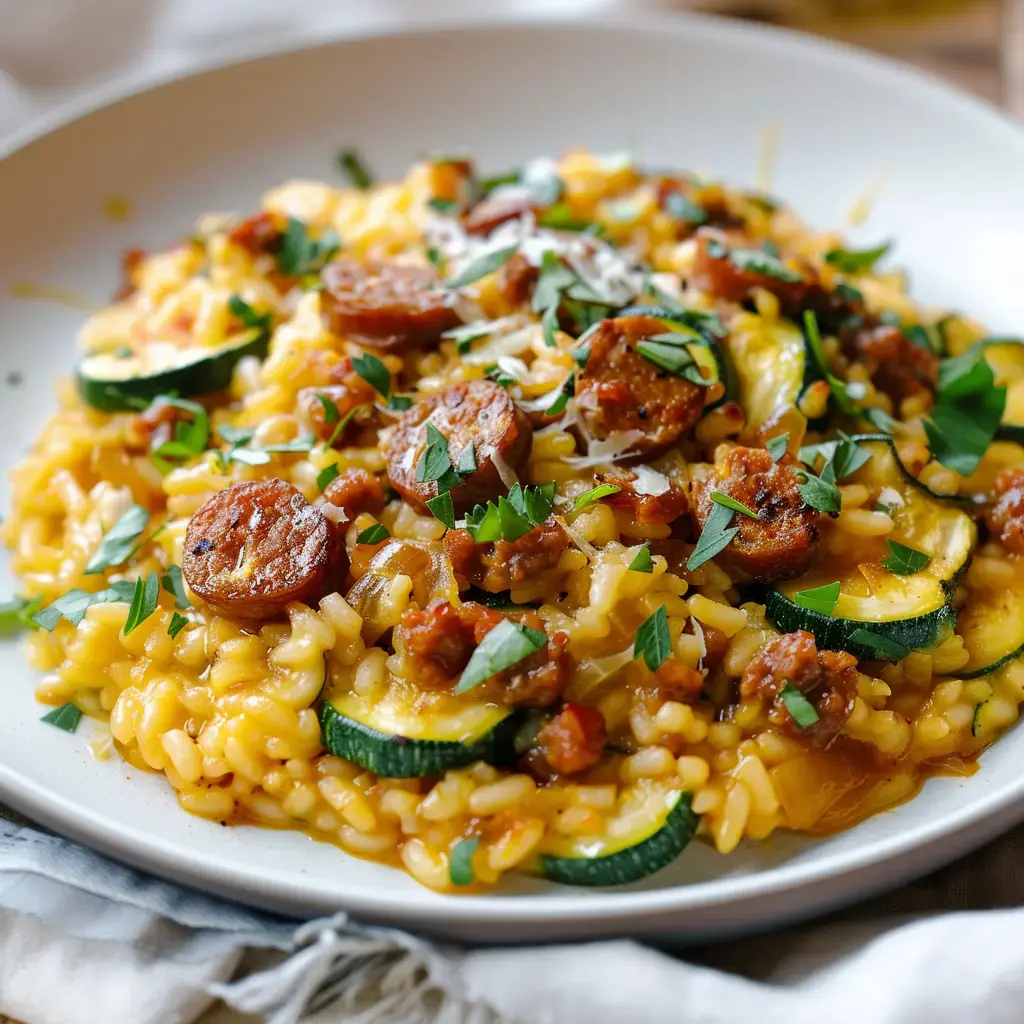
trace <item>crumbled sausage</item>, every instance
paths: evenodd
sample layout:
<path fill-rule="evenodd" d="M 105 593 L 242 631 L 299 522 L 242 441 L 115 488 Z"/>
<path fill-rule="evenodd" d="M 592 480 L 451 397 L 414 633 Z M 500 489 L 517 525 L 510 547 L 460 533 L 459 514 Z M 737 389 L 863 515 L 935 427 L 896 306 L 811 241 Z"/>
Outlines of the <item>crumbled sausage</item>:
<path fill-rule="evenodd" d="M 851 331 L 839 331 L 844 351 L 849 357 L 864 363 L 874 385 L 898 403 L 908 397 L 924 393 L 934 393 L 938 379 L 938 361 L 934 354 L 909 340 L 899 327 L 883 324 L 873 324 L 869 322 Z"/>
<path fill-rule="evenodd" d="M 329 328 L 334 334 L 349 338 L 378 351 L 404 351 L 411 348 L 435 346 L 443 333 L 461 322 L 452 306 L 454 295 L 442 287 L 434 271 L 428 268 L 380 262 L 362 262 L 343 256 L 328 264 L 322 272 L 321 306 Z"/>
<path fill-rule="evenodd" d="M 438 494 L 437 481 L 418 479 L 420 463 L 428 444 L 427 425 L 432 425 L 447 439 L 449 459 L 456 466 L 468 446 L 472 445 L 476 470 L 464 476 L 461 483 L 450 490 L 456 513 L 465 513 L 473 507 L 508 491 L 494 462 L 501 459 L 516 475 L 525 468 L 532 446 L 532 429 L 528 419 L 500 385 L 484 378 L 451 386 L 439 393 L 419 401 L 401 419 L 394 429 L 387 449 L 388 475 L 393 486 L 414 507 L 426 511 L 426 502 Z"/>
<path fill-rule="evenodd" d="M 327 487 L 323 494 L 328 503 L 342 508 L 350 521 L 363 512 L 377 513 L 384 507 L 385 501 L 384 491 L 377 479 L 366 470 L 359 467 L 349 467 L 341 472 Z"/>
<path fill-rule="evenodd" d="M 129 426 L 127 443 L 130 448 L 153 451 L 173 439 L 176 423 L 188 423 L 193 418 L 191 413 L 163 397 L 157 397 L 145 411 L 132 416 Z"/>
<path fill-rule="evenodd" d="M 703 411 L 705 389 L 681 377 L 670 374 L 640 354 L 635 347 L 641 340 L 666 332 L 663 323 L 655 317 L 637 315 L 605 320 L 588 339 L 589 355 L 576 383 L 576 404 L 592 437 L 604 439 L 617 432 L 633 430 L 641 435 L 632 447 L 638 452 L 647 453 L 668 447 L 682 438 L 699 419 Z"/>
<path fill-rule="evenodd" d="M 332 383 L 319 387 L 305 387 L 298 392 L 296 400 L 298 416 L 321 442 L 333 439 L 333 446 L 340 447 L 346 434 L 351 435 L 360 428 L 379 426 L 380 418 L 375 407 L 378 396 L 376 390 L 352 368 L 352 359 L 345 357 L 331 371 Z M 341 431 L 337 427 L 355 410 L 359 410 Z"/>
<path fill-rule="evenodd" d="M 985 519 L 989 529 L 1008 551 L 1018 555 L 1024 555 L 1024 469 L 1014 467 L 1003 471 L 996 479 L 994 490 L 994 504 L 989 507 Z"/>
<path fill-rule="evenodd" d="M 797 477 L 787 463 L 788 456 L 776 464 L 765 449 L 734 447 L 719 455 L 713 471 L 693 484 L 693 514 L 698 528 L 702 530 L 714 506 L 711 495 L 715 490 L 727 494 L 759 514 L 757 520 L 736 512 L 731 525 L 740 531 L 719 558 L 759 582 L 769 582 L 783 580 L 799 575 L 813 559 L 819 543 L 818 524 L 821 515 L 805 503 L 799 491 Z"/>
<path fill-rule="evenodd" d="M 556 775 L 569 775 L 585 771 L 599 762 L 603 754 L 608 739 L 604 716 L 595 706 L 566 703 L 556 715 L 542 726 L 537 736 L 537 749 Z"/>
<path fill-rule="evenodd" d="M 335 526 L 292 485 L 277 478 L 235 484 L 213 496 L 191 517 L 185 534 L 182 572 L 191 589 L 203 599 L 215 613 L 233 618 L 266 619 L 282 613 L 291 601 L 313 603 L 343 583 L 348 570 L 347 554 Z"/>
<path fill-rule="evenodd" d="M 769 717 L 773 724 L 788 734 L 816 746 L 824 746 L 838 734 L 852 711 L 857 692 L 858 672 L 856 658 L 844 651 L 818 651 L 813 635 L 805 630 L 776 637 L 763 646 L 744 669 L 740 682 L 740 695 L 745 698 L 757 696 L 772 704 Z M 815 707 L 820 720 L 805 728 L 797 725 L 779 695 L 788 681 Z"/>
<path fill-rule="evenodd" d="M 536 579 L 556 568 L 569 540 L 562 528 L 549 522 L 536 527 L 515 541 L 475 542 L 466 530 L 448 530 L 444 537 L 444 546 L 456 572 L 474 585 L 493 593 L 498 593 Z"/>
<path fill-rule="evenodd" d="M 668 701 L 684 703 L 694 703 L 703 693 L 704 675 L 700 670 L 687 665 L 676 658 L 670 657 L 662 663 L 642 689 L 646 706 L 651 713 L 655 713 L 661 705 Z"/>
<path fill-rule="evenodd" d="M 443 689 L 454 685 L 467 665 L 474 650 L 489 632 L 505 618 L 500 613 L 475 602 L 467 602 L 456 608 L 446 601 L 435 601 L 425 610 L 410 610 L 404 614 L 398 630 L 405 657 L 407 678 L 423 689 Z M 568 636 L 560 632 L 548 638 L 545 646 L 481 684 L 481 690 L 507 706 L 546 707 L 557 700 L 568 681 L 574 663 L 566 650 Z M 524 625 L 543 632 L 544 624 L 536 612 L 528 611 L 520 619 Z"/>
<path fill-rule="evenodd" d="M 281 217 L 266 211 L 262 211 L 246 218 L 233 228 L 227 235 L 229 241 L 247 251 L 253 256 L 275 253 L 280 246 L 283 235 Z"/>
<path fill-rule="evenodd" d="M 674 481 L 669 481 L 668 488 L 659 494 L 646 494 L 637 490 L 638 481 L 636 472 L 627 468 L 598 475 L 598 482 L 621 487 L 619 492 L 601 499 L 604 503 L 629 513 L 633 522 L 639 525 L 669 524 L 686 514 L 688 510 L 688 502 L 685 490 Z"/>

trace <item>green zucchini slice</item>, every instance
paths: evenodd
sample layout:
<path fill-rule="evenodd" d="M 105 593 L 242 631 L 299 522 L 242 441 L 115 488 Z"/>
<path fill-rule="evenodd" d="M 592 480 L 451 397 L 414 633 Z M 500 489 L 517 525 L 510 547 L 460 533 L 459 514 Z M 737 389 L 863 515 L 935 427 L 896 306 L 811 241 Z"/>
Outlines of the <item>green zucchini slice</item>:
<path fill-rule="evenodd" d="M 245 356 L 266 357 L 270 335 L 264 330 L 249 330 L 214 348 L 204 347 L 180 348 L 162 343 L 150 343 L 138 349 L 118 349 L 111 352 L 96 352 L 83 358 L 75 372 L 80 395 L 91 406 L 105 412 L 136 410 L 146 407 L 158 395 L 171 393 L 184 398 L 224 390 L 230 383 L 235 366 Z"/>
<path fill-rule="evenodd" d="M 974 348 L 981 350 L 993 371 L 997 385 L 1005 385 L 1007 389 L 1006 403 L 998 436 L 1002 439 L 1024 444 L 1024 339 L 1006 338 L 987 338 L 978 342 Z"/>
<path fill-rule="evenodd" d="M 784 633 L 804 628 L 814 634 L 820 647 L 846 650 L 860 657 L 876 660 L 898 660 L 894 653 L 849 638 L 860 629 L 906 650 L 931 647 L 950 635 L 956 618 L 949 603 L 956 583 L 968 564 L 978 534 L 973 520 L 955 505 L 935 499 L 904 474 L 888 441 L 861 438 L 861 444 L 871 450 L 871 458 L 848 481 L 864 484 L 875 500 L 884 489 L 899 497 L 891 514 L 896 527 L 890 538 L 927 555 L 930 561 L 919 571 L 905 576 L 891 572 L 880 565 L 889 553 L 884 539 L 851 537 L 845 551 L 829 552 L 806 576 L 780 584 L 766 595 L 767 613 Z M 840 581 L 840 595 L 831 614 L 800 607 L 795 595 Z"/>
<path fill-rule="evenodd" d="M 964 667 L 951 673 L 958 678 L 973 678 L 991 673 L 1024 654 L 1024 574 L 1018 573 L 1012 585 L 970 590 L 966 602 L 957 613 L 956 633 L 962 637 L 970 659 Z"/>
<path fill-rule="evenodd" d="M 620 795 L 618 813 L 607 821 L 604 832 L 595 836 L 565 837 L 554 835 L 544 838 L 539 855 L 539 869 L 550 880 L 568 885 L 605 886 L 625 884 L 639 880 L 661 869 L 676 859 L 695 834 L 700 818 L 691 810 L 691 795 L 651 780 L 642 780 Z"/>
<path fill-rule="evenodd" d="M 804 336 L 793 324 L 781 320 L 770 324 L 759 321 L 756 326 L 736 328 L 732 331 L 726 343 L 737 381 L 737 397 L 744 411 L 748 430 L 758 431 L 785 407 L 795 407 L 804 388 L 807 363 Z"/>
<path fill-rule="evenodd" d="M 382 699 L 371 699 L 350 693 L 337 697 L 323 704 L 321 716 L 324 744 L 329 751 L 383 777 L 402 778 L 442 775 L 448 770 L 482 760 L 496 765 L 514 762 L 513 739 L 521 719 L 502 706 L 441 693 L 425 695 L 419 692 L 406 694 L 395 687 Z"/>

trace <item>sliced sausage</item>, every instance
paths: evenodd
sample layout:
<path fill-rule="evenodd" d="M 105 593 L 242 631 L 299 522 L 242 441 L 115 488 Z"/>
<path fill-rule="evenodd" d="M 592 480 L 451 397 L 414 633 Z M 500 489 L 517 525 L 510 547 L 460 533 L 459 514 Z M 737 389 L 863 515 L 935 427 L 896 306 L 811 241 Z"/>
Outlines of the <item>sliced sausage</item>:
<path fill-rule="evenodd" d="M 393 486 L 411 505 L 426 511 L 426 501 L 438 494 L 436 481 L 418 481 L 418 469 L 427 444 L 427 424 L 433 425 L 448 441 L 448 455 L 454 467 L 468 445 L 472 445 L 477 469 L 450 491 L 457 515 L 508 492 L 493 461 L 497 457 L 517 474 L 526 467 L 532 444 L 532 429 L 526 414 L 520 410 L 501 386 L 491 381 L 481 379 L 454 385 L 435 395 L 421 400 L 405 413 L 395 428 L 387 448 L 388 476 Z"/>
<path fill-rule="evenodd" d="M 360 427 L 379 427 L 379 417 L 375 408 L 378 395 L 375 389 L 353 369 L 351 358 L 345 357 L 329 371 L 332 383 L 318 387 L 306 387 L 299 391 L 296 400 L 298 416 L 318 439 L 325 442 L 333 437 L 335 446 L 341 446 L 345 433 L 350 435 Z M 336 434 L 338 423 L 354 410 L 362 407 L 362 411 L 356 414 L 344 430 Z M 321 396 L 334 406 L 337 412 L 336 420 L 333 411 L 328 415 L 328 406 L 317 396 Z"/>
<path fill-rule="evenodd" d="M 777 464 L 765 449 L 734 447 L 721 454 L 710 474 L 693 482 L 693 514 L 698 528 L 703 528 L 714 506 L 711 495 L 715 491 L 725 493 L 759 514 L 756 520 L 737 512 L 731 524 L 740 531 L 719 558 L 759 582 L 769 582 L 783 580 L 799 575 L 813 559 L 818 547 L 820 513 L 805 504 L 799 491 L 797 478 L 785 460 Z"/>
<path fill-rule="evenodd" d="M 380 262 L 361 262 L 344 257 L 327 264 L 322 273 L 321 306 L 329 329 L 335 334 L 347 337 L 378 351 L 401 351 L 438 344 L 442 333 L 458 325 L 461 321 L 452 307 L 453 295 L 441 286 L 435 273 L 427 268 Z"/>
<path fill-rule="evenodd" d="M 1024 555 L 1024 469 L 1017 467 L 1002 471 L 995 481 L 994 503 L 986 513 L 986 523 L 992 533 L 1008 551 L 1018 555 Z"/>
<path fill-rule="evenodd" d="M 858 671 L 856 658 L 845 651 L 817 651 L 814 635 L 806 631 L 777 636 L 759 650 L 743 671 L 740 682 L 740 695 L 745 698 L 759 697 L 773 705 L 768 715 L 772 723 L 791 736 L 814 746 L 825 746 L 839 733 L 852 711 L 857 692 Z M 796 687 L 814 706 L 820 719 L 808 727 L 799 728 L 779 696 L 787 682 Z"/>
<path fill-rule="evenodd" d="M 568 538 L 564 530 L 549 521 L 534 528 L 515 541 L 475 542 L 466 530 L 448 530 L 444 537 L 444 546 L 456 572 L 474 585 L 493 593 L 498 593 L 531 581 L 556 568 L 568 544 Z"/>
<path fill-rule="evenodd" d="M 514 311 L 529 306 L 540 275 L 539 268 L 532 265 L 521 252 L 517 252 L 499 269 L 496 280 L 498 289 L 504 297 L 509 307 Z"/>
<path fill-rule="evenodd" d="M 649 453 L 673 445 L 699 420 L 704 407 L 705 389 L 683 378 L 665 371 L 636 351 L 636 343 L 667 331 L 661 320 L 648 316 L 629 316 L 604 321 L 588 341 L 589 355 L 576 383 L 576 404 L 592 437 L 604 439 L 617 432 L 635 430 L 643 436 L 631 447 L 638 453 Z"/>
<path fill-rule="evenodd" d="M 464 221 L 464 227 L 467 233 L 477 235 L 488 235 L 499 226 L 508 221 L 521 218 L 528 213 L 537 213 L 541 209 L 535 198 L 527 189 L 522 191 L 499 193 L 488 196 L 476 204 L 469 212 Z"/>
<path fill-rule="evenodd" d="M 350 521 L 363 512 L 377 513 L 383 508 L 386 500 L 384 491 L 377 479 L 365 469 L 358 467 L 349 467 L 343 471 L 329 484 L 324 492 L 326 501 L 343 509 Z"/>
<path fill-rule="evenodd" d="M 347 555 L 336 528 L 290 484 L 277 478 L 235 484 L 211 498 L 190 519 L 185 536 L 182 572 L 191 589 L 203 599 L 215 613 L 232 618 L 265 619 L 279 615 L 291 601 L 311 603 L 342 584 L 348 569 Z"/>
<path fill-rule="evenodd" d="M 687 513 L 689 504 L 684 488 L 670 479 L 667 489 L 658 494 L 645 493 L 641 490 L 637 472 L 628 468 L 619 468 L 612 472 L 597 475 L 597 482 L 618 486 L 621 491 L 602 499 L 604 503 L 629 513 L 634 523 L 641 525 L 671 523 Z"/>

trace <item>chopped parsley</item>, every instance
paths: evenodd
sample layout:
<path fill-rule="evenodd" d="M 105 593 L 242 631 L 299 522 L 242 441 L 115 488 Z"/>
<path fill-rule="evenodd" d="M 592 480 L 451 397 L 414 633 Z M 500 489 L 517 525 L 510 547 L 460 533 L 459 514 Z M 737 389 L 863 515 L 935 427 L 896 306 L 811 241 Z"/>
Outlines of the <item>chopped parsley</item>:
<path fill-rule="evenodd" d="M 739 532 L 738 526 L 729 528 L 735 512 L 723 505 L 714 503 L 697 543 L 686 564 L 688 570 L 695 570 L 724 550 Z"/>
<path fill-rule="evenodd" d="M 188 609 L 191 605 L 185 589 L 181 569 L 177 564 L 170 564 L 162 578 L 163 589 L 173 597 L 176 608 L 183 610 Z"/>
<path fill-rule="evenodd" d="M 685 329 L 652 336 L 636 343 L 636 351 L 649 361 L 664 370 L 702 387 L 707 387 L 713 382 L 703 375 L 700 364 L 691 350 L 691 346 L 707 344 L 696 332 Z"/>
<path fill-rule="evenodd" d="M 147 526 L 151 514 L 143 507 L 133 503 L 121 516 L 118 520 L 103 537 L 99 546 L 90 558 L 84 570 L 85 574 L 98 574 L 109 568 L 122 564 L 136 549 L 136 542 Z"/>
<path fill-rule="evenodd" d="M 564 412 L 570 398 L 574 396 L 575 392 L 575 374 L 570 374 L 560 389 L 552 404 L 543 412 L 547 416 L 559 416 Z"/>
<path fill-rule="evenodd" d="M 258 330 L 263 335 L 269 334 L 272 320 L 272 314 L 268 312 L 263 314 L 257 313 L 255 309 L 238 295 L 232 295 L 228 303 L 229 310 L 245 327 Z"/>
<path fill-rule="evenodd" d="M 472 862 L 473 857 L 480 843 L 480 836 L 473 836 L 459 841 L 451 851 L 449 863 L 449 877 L 452 884 L 459 887 L 465 887 L 473 884 L 476 880 Z"/>
<path fill-rule="evenodd" d="M 155 572 L 148 575 L 144 581 L 141 577 L 136 581 L 128 616 L 123 631 L 125 637 L 132 632 L 155 612 L 158 604 L 160 584 Z"/>
<path fill-rule="evenodd" d="M 807 590 L 797 592 L 794 596 L 794 603 L 803 608 L 828 616 L 833 614 L 840 595 L 841 586 L 840 581 Z"/>
<path fill-rule="evenodd" d="M 788 432 L 772 438 L 766 442 L 766 447 L 773 461 L 778 463 L 783 456 L 787 451 L 789 436 Z"/>
<path fill-rule="evenodd" d="M 310 237 L 307 224 L 293 217 L 289 217 L 281 244 L 275 255 L 278 271 L 289 276 L 317 275 L 323 268 L 341 249 L 341 242 L 337 232 L 331 229 L 324 230 L 317 241 Z"/>
<path fill-rule="evenodd" d="M 7 602 L 0 603 L 0 636 L 11 635 L 26 629 L 36 629 L 37 625 L 32 618 L 41 606 L 43 598 L 39 597 L 29 600 L 19 597 Z"/>
<path fill-rule="evenodd" d="M 861 250 L 840 248 L 832 249 L 825 254 L 825 262 L 844 273 L 853 274 L 863 273 L 872 269 L 878 261 L 888 254 L 892 247 L 893 242 L 886 242 L 876 247 Z"/>
<path fill-rule="evenodd" d="M 619 486 L 605 483 L 601 483 L 593 488 L 577 496 L 574 501 L 573 506 L 573 511 L 577 511 L 604 498 L 618 493 L 623 489 Z"/>
<path fill-rule="evenodd" d="M 665 211 L 674 217 L 694 226 L 698 226 L 707 223 L 708 215 L 705 209 L 679 192 L 672 192 L 665 198 L 664 207 Z"/>
<path fill-rule="evenodd" d="M 469 475 L 477 471 L 478 467 L 473 444 L 471 440 L 465 447 L 460 455 L 455 468 L 457 473 L 464 477 Z"/>
<path fill-rule="evenodd" d="M 723 492 L 717 491 L 712 491 L 710 495 L 711 500 L 717 504 L 741 513 L 746 516 L 755 520 L 759 520 L 759 514 L 738 500 Z"/>
<path fill-rule="evenodd" d="M 506 263 L 517 252 L 519 247 L 518 243 L 493 250 L 485 251 L 473 259 L 458 273 L 448 279 L 445 283 L 446 287 L 453 289 L 461 288 L 482 278 L 494 272 Z"/>
<path fill-rule="evenodd" d="M 375 545 L 389 538 L 390 534 L 388 528 L 380 523 L 376 523 L 371 526 L 361 531 L 356 538 L 356 544 L 362 544 Z"/>
<path fill-rule="evenodd" d="M 814 707 L 794 684 L 787 680 L 779 693 L 779 698 L 793 719 L 798 728 L 805 730 L 819 721 L 819 715 Z"/>
<path fill-rule="evenodd" d="M 836 485 L 803 469 L 797 469 L 796 475 L 803 478 L 803 482 L 796 485 L 805 504 L 819 511 L 829 514 L 838 514 L 841 510 L 842 496 Z"/>
<path fill-rule="evenodd" d="M 391 412 L 402 412 L 406 411 L 412 407 L 413 401 L 410 396 L 400 395 L 392 395 L 388 402 L 387 410 Z"/>
<path fill-rule="evenodd" d="M 437 197 L 431 197 L 428 201 L 428 205 L 437 212 L 443 215 L 453 215 L 459 213 L 461 209 L 461 204 L 457 201 L 452 199 Z"/>
<path fill-rule="evenodd" d="M 544 632 L 506 619 L 488 632 L 473 653 L 454 690 L 455 695 L 464 693 L 545 646 L 547 638 Z"/>
<path fill-rule="evenodd" d="M 172 619 L 168 626 L 167 633 L 173 640 L 180 632 L 188 623 L 188 619 L 175 611 L 172 615 Z"/>
<path fill-rule="evenodd" d="M 881 566 L 891 572 L 901 575 L 911 575 L 921 570 L 930 562 L 930 556 L 913 548 L 887 538 L 886 542 L 889 550 L 889 555 L 880 562 Z"/>
<path fill-rule="evenodd" d="M 321 406 L 323 411 L 324 422 L 327 426 L 338 422 L 340 418 L 340 413 L 335 402 L 328 396 L 320 392 L 315 392 L 314 396 Z"/>
<path fill-rule="evenodd" d="M 426 505 L 435 519 L 451 530 L 455 528 L 455 518 L 453 501 L 449 491 L 445 491 L 426 501 Z"/>
<path fill-rule="evenodd" d="M 190 422 L 178 420 L 174 422 L 174 439 L 159 446 L 153 453 L 156 458 L 166 460 L 189 459 L 203 452 L 207 445 L 210 434 L 208 413 L 204 407 L 199 403 L 171 396 L 161 396 L 154 400 L 153 405 L 169 405 L 189 413 L 192 417 Z"/>
<path fill-rule="evenodd" d="M 536 223 L 541 227 L 557 230 L 577 232 L 600 230 L 600 225 L 594 222 L 580 219 L 575 217 L 569 204 L 560 201 L 539 215 Z"/>
<path fill-rule="evenodd" d="M 671 654 L 671 640 L 668 628 L 666 608 L 662 605 L 638 627 L 634 643 L 634 661 L 642 656 L 645 663 L 650 671 L 655 672 Z"/>
<path fill-rule="evenodd" d="M 835 294 L 846 301 L 853 304 L 863 305 L 865 300 L 862 292 L 845 282 L 841 282 L 835 286 Z"/>
<path fill-rule="evenodd" d="M 432 423 L 426 422 L 426 436 L 427 442 L 418 464 L 416 479 L 421 482 L 436 481 L 439 494 L 447 491 L 460 483 L 461 479 L 453 468 L 449 451 L 449 441 Z"/>
<path fill-rule="evenodd" d="M 847 638 L 848 642 L 869 648 L 875 652 L 881 659 L 886 660 L 898 661 L 907 656 L 910 652 L 909 648 L 901 644 L 863 628 L 857 628 Z"/>
<path fill-rule="evenodd" d="M 716 241 L 710 241 L 707 246 L 707 252 L 714 259 L 727 258 L 738 269 L 785 282 L 794 283 L 804 280 L 802 275 L 789 267 L 779 258 L 759 249 L 728 248 Z"/>
<path fill-rule="evenodd" d="M 369 189 L 373 183 L 373 177 L 367 168 L 363 160 L 355 149 L 344 149 L 337 153 L 335 159 L 337 166 L 350 185 L 361 190 Z"/>
<path fill-rule="evenodd" d="M 247 427 L 234 427 L 227 425 L 222 425 L 217 428 L 217 432 L 226 443 L 233 445 L 241 445 L 246 444 L 251 441 L 255 433 L 255 428 Z"/>
<path fill-rule="evenodd" d="M 332 463 L 319 472 L 316 478 L 316 482 L 318 489 L 321 493 L 325 492 L 329 484 L 340 475 L 340 471 L 336 463 Z"/>
<path fill-rule="evenodd" d="M 543 523 L 550 515 L 554 499 L 555 485 L 553 481 L 541 485 L 528 485 L 524 488 L 517 484 L 512 487 L 507 498 L 499 497 L 497 504 L 491 501 L 484 505 L 477 505 L 466 517 L 466 529 L 475 542 L 484 543 L 502 540 L 509 542 L 515 541 Z"/>
<path fill-rule="evenodd" d="M 42 716 L 40 721 L 50 724 L 61 730 L 71 733 L 75 732 L 83 716 L 82 711 L 74 704 L 69 702 L 54 709 Z"/>
<path fill-rule="evenodd" d="M 49 631 L 53 630 L 62 617 L 76 626 L 81 622 L 90 606 L 101 603 L 131 602 L 136 587 L 133 581 L 116 581 L 102 591 L 90 592 L 75 588 L 53 602 L 49 606 L 33 615 L 33 621 L 39 626 Z"/>
<path fill-rule="evenodd" d="M 357 374 L 375 389 L 385 399 L 389 399 L 391 392 L 391 375 L 386 365 L 377 357 L 370 353 L 365 353 L 352 359 L 352 364 Z"/>
<path fill-rule="evenodd" d="M 640 547 L 628 566 L 628 571 L 634 571 L 646 573 L 653 573 L 653 560 L 651 555 L 649 542 L 646 542 Z"/>
<path fill-rule="evenodd" d="M 829 386 L 836 403 L 842 411 L 849 413 L 856 413 L 855 408 L 847 393 L 847 384 L 833 374 L 827 361 L 822 340 L 815 313 L 811 310 L 804 310 L 804 335 L 815 363 L 823 378 Z"/>

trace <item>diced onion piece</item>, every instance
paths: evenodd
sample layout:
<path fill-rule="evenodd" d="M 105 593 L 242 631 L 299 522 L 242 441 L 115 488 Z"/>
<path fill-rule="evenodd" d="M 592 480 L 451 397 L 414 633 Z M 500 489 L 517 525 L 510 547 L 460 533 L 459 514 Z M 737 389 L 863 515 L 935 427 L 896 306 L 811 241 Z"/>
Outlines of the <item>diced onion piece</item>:
<path fill-rule="evenodd" d="M 499 475 L 506 488 L 510 489 L 519 482 L 517 475 L 510 465 L 505 461 L 496 448 L 492 448 L 489 453 L 491 461 Z"/>
<path fill-rule="evenodd" d="M 555 514 L 553 517 L 555 521 L 566 533 L 569 537 L 584 554 L 591 560 L 596 559 L 599 553 L 597 549 L 586 540 L 580 533 L 567 523 L 563 517 Z"/>

